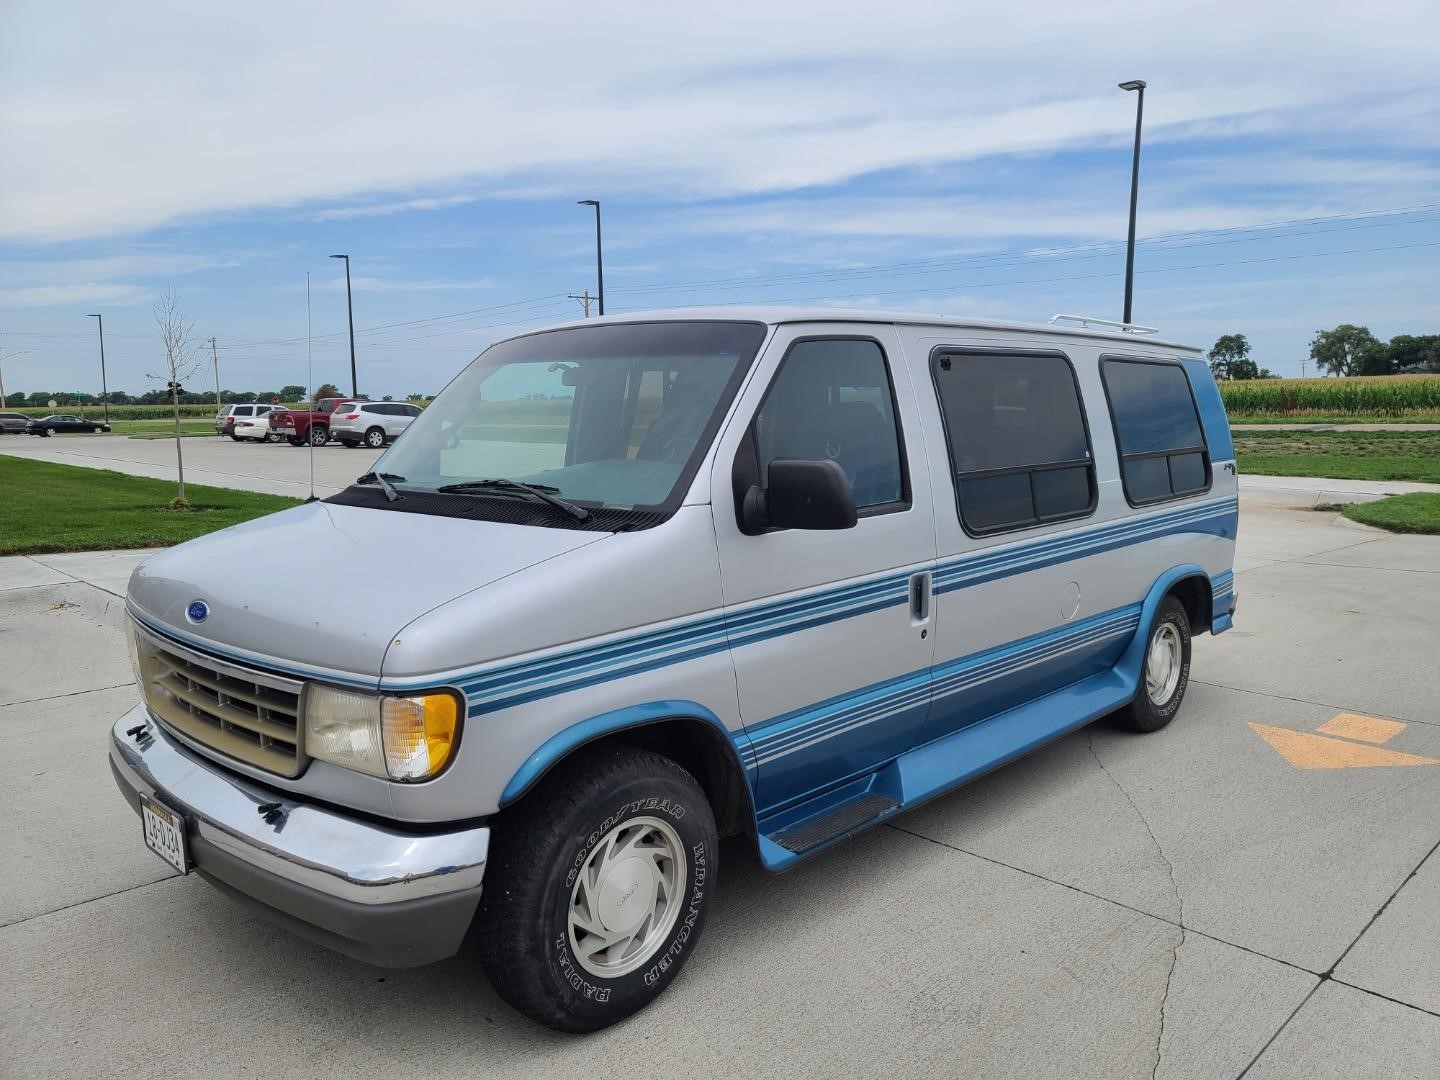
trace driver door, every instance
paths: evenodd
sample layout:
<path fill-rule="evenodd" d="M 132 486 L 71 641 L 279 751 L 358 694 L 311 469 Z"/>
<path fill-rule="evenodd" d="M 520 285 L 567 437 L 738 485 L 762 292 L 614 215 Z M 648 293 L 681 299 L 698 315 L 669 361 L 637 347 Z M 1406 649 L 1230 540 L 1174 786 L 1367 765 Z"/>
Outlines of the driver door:
<path fill-rule="evenodd" d="M 711 487 L 725 607 L 742 717 L 751 740 L 757 807 L 763 814 L 873 770 L 913 746 L 927 714 L 933 643 L 929 577 L 935 557 L 933 507 L 915 395 L 893 326 L 781 327 L 743 395 L 737 417 L 719 441 Z M 763 487 L 769 462 L 784 459 L 832 459 L 844 469 L 858 507 L 854 528 L 826 531 L 772 529 L 753 536 L 742 531 L 736 509 L 753 483 Z"/>

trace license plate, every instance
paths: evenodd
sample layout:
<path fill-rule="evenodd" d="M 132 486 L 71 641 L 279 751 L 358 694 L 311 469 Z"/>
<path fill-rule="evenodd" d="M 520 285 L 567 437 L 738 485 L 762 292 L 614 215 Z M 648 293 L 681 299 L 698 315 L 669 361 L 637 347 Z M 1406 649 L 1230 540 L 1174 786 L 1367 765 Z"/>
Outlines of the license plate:
<path fill-rule="evenodd" d="M 180 815 L 142 795 L 141 800 L 141 815 L 146 846 L 182 874 L 188 873 L 189 867 L 185 843 L 184 822 Z"/>

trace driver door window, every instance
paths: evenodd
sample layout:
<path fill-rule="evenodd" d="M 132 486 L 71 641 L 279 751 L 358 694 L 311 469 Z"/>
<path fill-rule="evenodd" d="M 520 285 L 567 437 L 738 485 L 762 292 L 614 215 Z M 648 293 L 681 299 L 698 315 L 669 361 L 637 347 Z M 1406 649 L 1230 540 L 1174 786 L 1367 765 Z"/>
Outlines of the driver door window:
<path fill-rule="evenodd" d="M 797 342 L 787 355 L 754 421 L 753 451 L 757 456 L 760 482 L 765 483 L 771 461 L 786 459 L 833 460 L 842 467 L 850 483 L 858 511 L 863 515 L 906 508 L 909 496 L 892 386 L 884 354 L 878 343 L 867 339 L 823 339 Z"/>

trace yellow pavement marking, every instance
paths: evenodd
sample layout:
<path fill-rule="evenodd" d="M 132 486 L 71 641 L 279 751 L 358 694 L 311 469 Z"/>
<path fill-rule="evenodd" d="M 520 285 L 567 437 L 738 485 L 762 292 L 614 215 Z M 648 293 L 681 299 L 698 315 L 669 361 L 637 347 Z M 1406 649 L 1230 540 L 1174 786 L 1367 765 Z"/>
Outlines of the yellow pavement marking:
<path fill-rule="evenodd" d="M 1249 726 L 1295 767 L 1305 769 L 1326 769 L 1431 765 L 1440 764 L 1440 759 L 1418 756 L 1314 734 L 1250 722 Z"/>
<path fill-rule="evenodd" d="M 1317 729 L 1320 733 L 1377 744 L 1385 743 L 1398 734 L 1408 725 L 1404 723 L 1347 712 L 1338 715 Z"/>

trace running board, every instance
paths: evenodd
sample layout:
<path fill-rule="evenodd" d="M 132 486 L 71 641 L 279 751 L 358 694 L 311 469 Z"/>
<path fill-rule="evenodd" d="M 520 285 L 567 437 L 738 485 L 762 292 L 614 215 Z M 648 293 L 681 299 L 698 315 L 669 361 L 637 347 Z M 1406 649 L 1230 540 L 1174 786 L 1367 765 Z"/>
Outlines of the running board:
<path fill-rule="evenodd" d="M 797 823 L 771 836 L 773 841 L 794 854 L 801 854 L 834 840 L 895 810 L 900 805 L 896 800 L 883 794 L 870 792 L 839 805 L 818 816 Z"/>

